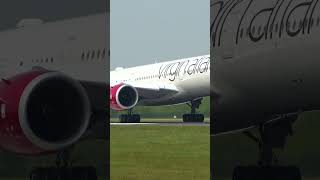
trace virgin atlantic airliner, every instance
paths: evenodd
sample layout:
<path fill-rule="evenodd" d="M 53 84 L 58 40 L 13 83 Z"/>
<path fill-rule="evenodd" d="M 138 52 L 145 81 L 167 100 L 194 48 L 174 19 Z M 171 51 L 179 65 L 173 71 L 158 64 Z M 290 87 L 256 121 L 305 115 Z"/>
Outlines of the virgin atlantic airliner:
<path fill-rule="evenodd" d="M 204 115 L 196 113 L 196 109 L 200 106 L 202 98 L 210 95 L 210 59 L 209 55 L 202 56 L 187 58 L 165 62 L 123 69 L 124 68 L 118 68 L 110 74 L 111 79 L 110 100 L 110 107 L 115 110 L 128 110 L 128 114 L 122 115 L 120 117 L 121 122 L 140 122 L 140 114 L 132 114 L 132 109 L 136 106 L 154 106 L 171 105 L 187 103 L 191 106 L 191 113 L 183 115 L 183 121 L 188 122 L 204 122 Z"/>

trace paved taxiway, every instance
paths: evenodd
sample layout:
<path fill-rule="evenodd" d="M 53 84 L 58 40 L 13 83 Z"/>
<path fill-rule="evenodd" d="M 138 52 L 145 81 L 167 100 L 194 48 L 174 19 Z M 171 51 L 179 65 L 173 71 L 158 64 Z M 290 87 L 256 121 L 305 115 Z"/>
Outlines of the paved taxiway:
<path fill-rule="evenodd" d="M 176 122 L 144 122 L 140 123 L 110 123 L 111 126 L 142 126 L 210 126 L 210 123 L 206 122 L 204 123 L 192 123 Z"/>

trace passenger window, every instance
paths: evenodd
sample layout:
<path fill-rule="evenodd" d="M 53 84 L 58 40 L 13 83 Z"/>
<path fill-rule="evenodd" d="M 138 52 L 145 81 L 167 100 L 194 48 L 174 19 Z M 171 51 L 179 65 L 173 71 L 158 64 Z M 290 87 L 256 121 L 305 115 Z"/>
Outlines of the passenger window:
<path fill-rule="evenodd" d="M 295 29 L 296 27 L 296 21 L 294 21 L 293 26 L 292 28 Z"/>
<path fill-rule="evenodd" d="M 95 51 L 92 51 L 91 58 L 92 59 L 94 59 L 95 55 Z"/>
<path fill-rule="evenodd" d="M 103 49 L 102 55 L 103 59 L 105 56 L 106 51 L 105 53 L 105 51 L 107 50 Z"/>
<path fill-rule="evenodd" d="M 81 59 L 84 60 L 85 55 L 84 51 L 81 56 Z"/>
<path fill-rule="evenodd" d="M 240 32 L 240 38 L 244 37 L 243 36 L 243 27 Z"/>
<path fill-rule="evenodd" d="M 262 34 L 261 33 L 261 26 L 259 26 L 258 29 L 258 35 Z"/>
<path fill-rule="evenodd" d="M 278 22 L 275 27 L 275 32 L 278 32 Z"/>
<path fill-rule="evenodd" d="M 98 50 L 97 53 L 97 57 L 99 60 L 100 56 L 100 50 Z"/>
<path fill-rule="evenodd" d="M 88 50 L 86 58 L 88 60 L 90 56 L 90 52 Z"/>

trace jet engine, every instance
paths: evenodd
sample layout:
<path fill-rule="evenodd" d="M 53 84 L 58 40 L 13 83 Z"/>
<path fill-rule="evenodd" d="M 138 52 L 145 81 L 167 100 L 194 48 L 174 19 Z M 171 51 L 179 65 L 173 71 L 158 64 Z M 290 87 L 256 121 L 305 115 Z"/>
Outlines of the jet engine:
<path fill-rule="evenodd" d="M 49 153 L 54 152 L 71 145 L 79 140 L 85 132 L 89 124 L 91 112 L 90 102 L 86 92 L 79 82 L 61 73 L 52 71 L 40 70 L 35 70 L 23 73 L 13 77 L 0 81 L 0 147 L 11 152 L 27 155 Z"/>
<path fill-rule="evenodd" d="M 120 111 L 121 110 L 125 110 L 133 108 L 137 103 L 139 98 L 137 90 L 133 87 L 129 85 L 125 84 L 119 84 L 110 88 L 110 106 L 112 109 Z"/>

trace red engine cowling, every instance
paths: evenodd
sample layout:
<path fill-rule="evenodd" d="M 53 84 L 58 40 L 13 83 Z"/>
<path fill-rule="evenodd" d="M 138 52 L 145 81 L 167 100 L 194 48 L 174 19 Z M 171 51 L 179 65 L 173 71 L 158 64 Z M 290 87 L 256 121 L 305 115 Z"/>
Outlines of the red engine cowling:
<path fill-rule="evenodd" d="M 120 111 L 121 110 L 125 110 L 133 108 L 137 103 L 138 101 L 138 94 L 137 90 L 133 87 L 129 85 L 125 84 L 119 84 L 110 88 L 110 106 L 112 109 Z"/>
<path fill-rule="evenodd" d="M 11 152 L 22 154 L 36 154 L 53 152 L 77 142 L 87 129 L 90 119 L 90 104 L 89 99 L 84 89 L 79 82 L 61 73 L 57 72 L 41 70 L 34 70 L 13 77 L 0 82 L 0 146 L 4 149 Z"/>

